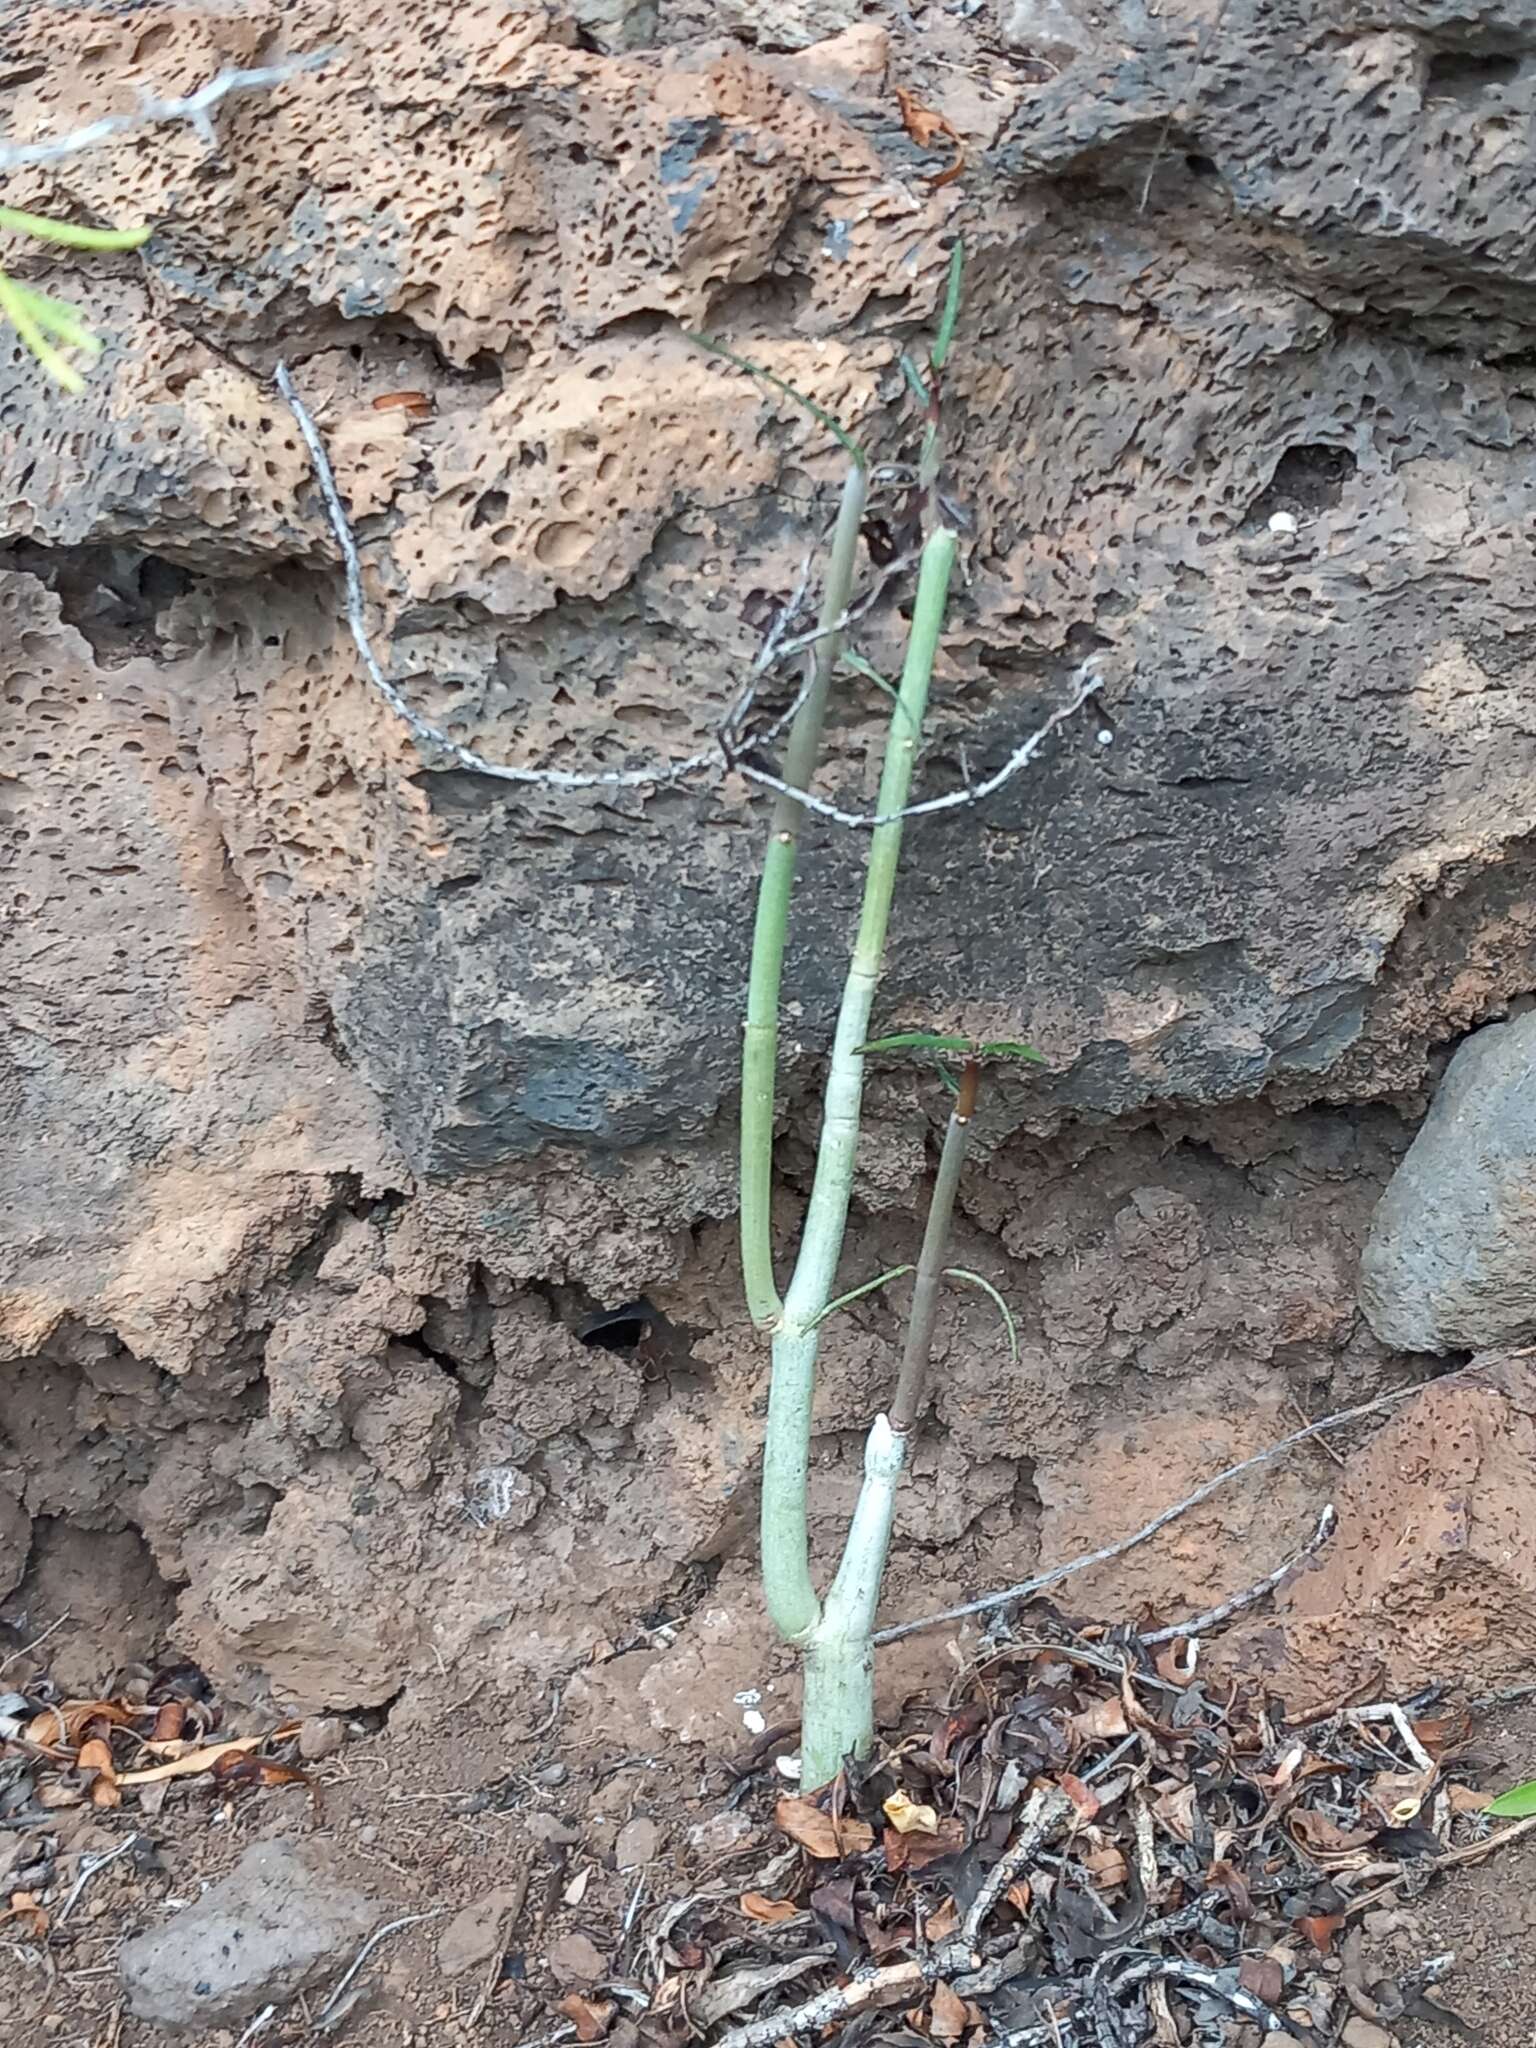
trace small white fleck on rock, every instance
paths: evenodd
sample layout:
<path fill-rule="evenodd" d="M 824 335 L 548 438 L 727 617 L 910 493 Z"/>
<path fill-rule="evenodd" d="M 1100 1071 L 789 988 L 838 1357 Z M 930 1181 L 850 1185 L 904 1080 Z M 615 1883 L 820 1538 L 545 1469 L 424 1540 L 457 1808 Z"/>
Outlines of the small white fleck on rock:
<path fill-rule="evenodd" d="M 755 1708 L 750 1708 L 743 1712 L 743 1722 L 747 1731 L 755 1736 L 765 1732 L 767 1725 L 764 1715 Z"/>
<path fill-rule="evenodd" d="M 1097 743 L 1101 746 L 1107 746 L 1113 743 L 1114 733 L 1109 728 L 1100 728 L 1096 734 Z"/>
<path fill-rule="evenodd" d="M 801 1776 L 802 1766 L 800 1756 L 782 1755 L 775 1759 L 775 1765 L 779 1773 L 786 1779 L 792 1782 L 798 1782 Z"/>
<path fill-rule="evenodd" d="M 1270 532 L 1277 536 L 1294 536 L 1298 530 L 1298 524 L 1294 515 L 1283 511 L 1278 511 L 1271 515 L 1268 524 Z"/>

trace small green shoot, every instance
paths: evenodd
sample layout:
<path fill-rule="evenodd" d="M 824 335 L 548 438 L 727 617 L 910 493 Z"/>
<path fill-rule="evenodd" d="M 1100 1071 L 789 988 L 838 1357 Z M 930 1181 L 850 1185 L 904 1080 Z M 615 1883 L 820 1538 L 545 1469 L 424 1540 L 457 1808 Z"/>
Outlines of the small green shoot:
<path fill-rule="evenodd" d="M 0 228 L 60 246 L 97 251 L 125 251 L 140 248 L 149 238 L 153 230 L 147 225 L 131 229 L 97 229 L 0 206 Z"/>
<path fill-rule="evenodd" d="M 1536 1814 L 1536 1780 L 1530 1780 L 1515 1786 L 1496 1797 L 1486 1810 L 1490 1817 L 1504 1819 L 1526 1818 Z"/>

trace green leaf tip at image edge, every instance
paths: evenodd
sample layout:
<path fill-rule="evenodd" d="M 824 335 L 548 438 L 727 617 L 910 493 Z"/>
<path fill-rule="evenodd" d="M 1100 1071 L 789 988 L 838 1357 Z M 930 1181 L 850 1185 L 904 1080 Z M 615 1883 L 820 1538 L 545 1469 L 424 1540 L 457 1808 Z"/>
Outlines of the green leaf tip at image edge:
<path fill-rule="evenodd" d="M 1486 1810 L 1492 1818 L 1525 1818 L 1536 1814 L 1536 1780 L 1531 1780 L 1511 1788 L 1497 1797 Z"/>
<path fill-rule="evenodd" d="M 60 246 L 106 252 L 133 250 L 143 246 L 153 231 L 148 225 L 130 229 L 98 229 L 0 206 L 0 228 Z"/>

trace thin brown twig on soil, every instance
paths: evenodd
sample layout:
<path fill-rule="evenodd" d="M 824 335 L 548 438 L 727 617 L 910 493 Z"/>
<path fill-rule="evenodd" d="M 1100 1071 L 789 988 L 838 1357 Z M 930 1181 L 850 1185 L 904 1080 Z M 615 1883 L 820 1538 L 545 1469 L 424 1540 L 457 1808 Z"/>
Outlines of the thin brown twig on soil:
<path fill-rule="evenodd" d="M 1220 1472 L 1128 1536 L 1011 1587 L 926 1617 L 879 1630 L 872 1639 L 877 1646 L 892 1642 L 917 1632 L 1027 1599 L 1086 1569 L 1116 1559 L 1143 1543 L 1236 1478 L 1275 1459 L 1327 1429 L 1338 1428 L 1384 1410 L 1421 1391 L 1421 1383 L 1391 1391 L 1359 1406 L 1327 1416 Z M 1438 1386 L 1473 1369 L 1470 1364 L 1433 1382 Z"/>
<path fill-rule="evenodd" d="M 530 1865 L 525 1861 L 514 1884 L 511 1898 L 499 1917 L 487 1969 L 465 2023 L 470 2030 L 477 2026 L 490 2002 L 500 1978 L 507 1942 L 525 1905 L 531 1874 Z"/>
<path fill-rule="evenodd" d="M 1337 1528 L 1336 1509 L 1330 1504 L 1323 1509 L 1313 1536 L 1285 1562 L 1251 1587 L 1189 1620 L 1142 1634 L 1141 1640 L 1144 1645 L 1154 1645 L 1205 1634 L 1256 1603 L 1280 1585 L 1284 1579 L 1325 1545 Z"/>

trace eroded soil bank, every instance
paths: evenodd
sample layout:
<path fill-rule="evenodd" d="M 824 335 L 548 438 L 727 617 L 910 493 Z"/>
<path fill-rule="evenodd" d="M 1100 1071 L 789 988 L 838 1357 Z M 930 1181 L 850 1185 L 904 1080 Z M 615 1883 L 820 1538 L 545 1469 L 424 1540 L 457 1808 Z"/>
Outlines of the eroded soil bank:
<path fill-rule="evenodd" d="M 961 1600 L 1105 1541 L 1301 1422 L 1460 1364 L 1482 1337 L 1408 1353 L 1376 1337 L 1357 1290 L 1370 1221 L 1455 1048 L 1536 990 L 1532 714 L 1533 27 L 1525 8 L 1238 4 L 1224 10 L 1048 7 L 634 6 L 92 7 L 11 8 L 3 125 L 16 138 L 333 42 L 328 64 L 219 109 L 215 154 L 183 123 L 6 179 L 7 204 L 158 225 L 141 258 L 96 258 L 61 278 L 109 344 L 82 398 L 49 395 L 19 344 L 0 363 L 0 670 L 6 863 L 0 1614 L 27 1633 L 68 1608 L 80 1684 L 168 1642 L 248 1701 L 432 1715 L 483 1685 L 510 1736 L 542 1720 L 553 1688 L 598 1731 L 736 1741 L 740 1692 L 784 1679 L 760 1632 L 748 1558 L 766 1362 L 744 1319 L 733 1264 L 734 1063 L 761 795 L 724 770 L 667 787 L 577 794 L 491 782 L 427 758 L 365 682 L 347 629 L 335 539 L 272 373 L 283 358 L 325 437 L 357 529 L 378 648 L 425 714 L 498 761 L 617 767 L 706 749 L 821 523 L 837 463 L 815 423 L 691 345 L 705 327 L 901 454 L 899 349 L 930 321 L 957 231 L 972 259 L 948 402 L 968 551 L 923 786 L 999 765 L 1094 659 L 1103 690 L 996 799 L 914 829 L 881 1021 L 1030 1039 L 1050 1070 L 999 1089 L 962 1199 L 961 1255 L 1013 1304 L 1023 1355 L 1011 1368 L 980 1296 L 947 1306 L 936 1413 L 910 1489 L 888 1598 L 892 1619 Z M 1276 1565 L 1338 1494 L 1345 1526 L 1263 1647 L 1295 1698 L 1360 1676 L 1518 1675 L 1536 1635 L 1529 1394 L 1510 1372 L 1409 1405 L 1345 1480 L 1318 1450 L 1267 1468 L 1076 1589 L 1080 1612 L 1198 1611 Z M 785 1085 L 784 1225 L 804 1192 L 811 1107 L 857 879 L 843 834 L 811 831 Z M 919 1076 L 874 1082 L 849 1273 L 909 1255 L 944 1098 Z M 892 1373 L 894 1312 L 873 1298 L 828 1333 L 815 1497 L 828 1541 L 850 1502 L 859 1436 Z M 881 699 L 861 685 L 839 709 L 827 790 L 862 802 Z M 960 178 L 903 126 L 898 83 L 963 138 Z M 887 666 L 902 628 L 896 585 L 862 628 L 868 657 Z M 886 1662 L 890 1689 L 932 1673 L 943 1639 L 916 1637 Z"/>

